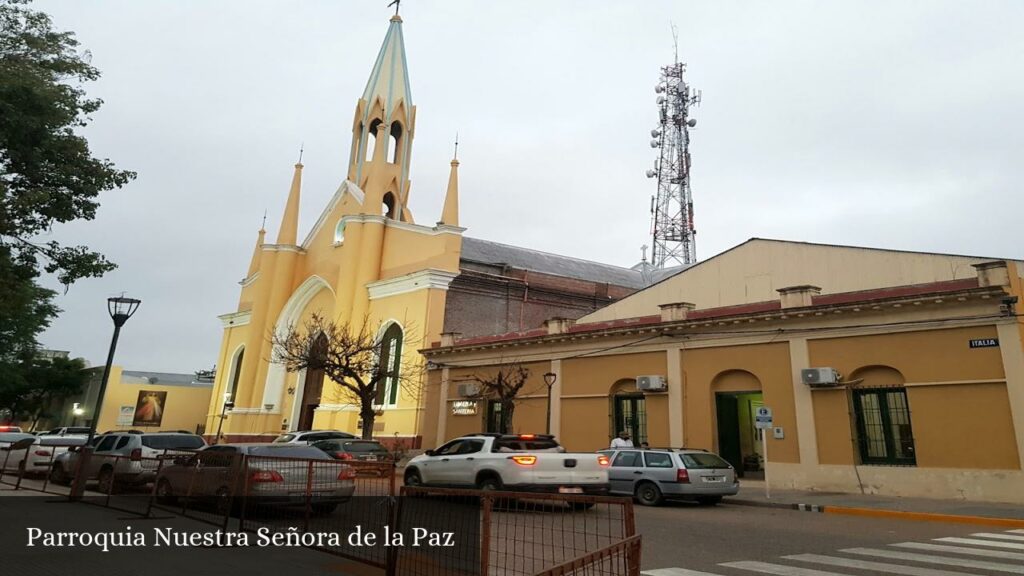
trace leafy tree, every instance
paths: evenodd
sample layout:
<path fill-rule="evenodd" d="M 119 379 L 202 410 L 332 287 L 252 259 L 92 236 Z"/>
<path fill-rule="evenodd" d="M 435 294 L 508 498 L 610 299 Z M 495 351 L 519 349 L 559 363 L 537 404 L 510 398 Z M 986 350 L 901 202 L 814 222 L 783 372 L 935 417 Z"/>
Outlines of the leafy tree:
<path fill-rule="evenodd" d="M 371 440 L 385 383 L 390 379 L 406 396 L 417 397 L 419 379 L 411 376 L 416 372 L 415 367 L 403 362 L 381 362 L 381 344 L 375 336 L 378 330 L 372 330 L 366 318 L 359 324 L 336 322 L 314 313 L 303 326 L 292 326 L 283 334 L 272 333 L 271 340 L 273 347 L 271 362 L 283 365 L 288 372 L 308 371 L 321 372 L 337 385 L 337 401 L 358 405 L 362 426 L 362 438 Z"/>
<path fill-rule="evenodd" d="M 28 358 L 19 363 L 15 378 L 0 382 L 0 407 L 5 408 L 11 419 L 18 421 L 29 420 L 33 430 L 40 419 L 53 416 L 47 412 L 54 403 L 81 392 L 89 377 L 83 359 L 53 358 Z"/>
<path fill-rule="evenodd" d="M 33 354 L 37 336 L 59 311 L 51 302 L 55 293 L 36 284 L 41 272 L 53 273 L 66 288 L 79 278 L 97 277 L 115 267 L 101 255 L 83 246 L 67 246 L 55 241 L 38 239 L 56 224 L 94 218 L 98 204 L 98 193 L 123 186 L 136 176 L 133 172 L 115 169 L 109 160 L 93 158 L 86 139 L 77 133 L 101 105 L 101 100 L 87 98 L 81 84 L 99 78 L 99 71 L 91 65 L 89 52 L 80 52 L 73 33 L 54 30 L 49 15 L 28 8 L 28 0 L 0 0 L 0 374 L 12 379 Z"/>

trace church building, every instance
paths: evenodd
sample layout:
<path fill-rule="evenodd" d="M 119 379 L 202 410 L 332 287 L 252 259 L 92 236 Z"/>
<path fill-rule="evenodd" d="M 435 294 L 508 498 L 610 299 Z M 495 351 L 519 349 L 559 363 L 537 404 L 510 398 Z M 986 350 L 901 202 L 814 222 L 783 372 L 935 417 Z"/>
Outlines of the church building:
<path fill-rule="evenodd" d="M 260 229 L 236 310 L 220 317 L 224 330 L 217 363 L 218 369 L 206 424 L 208 434 L 219 428 L 230 441 L 263 441 L 288 430 L 335 429 L 360 434 L 359 408 L 322 374 L 288 373 L 282 365 L 271 363 L 272 349 L 269 333 L 283 334 L 317 314 L 343 324 L 360 325 L 365 318 L 378 333 L 382 360 L 418 374 L 404 374 L 402 380 L 425 382 L 424 361 L 418 351 L 447 331 L 469 337 L 534 329 L 550 317 L 577 318 L 631 294 L 645 284 L 642 272 L 463 236 L 459 215 L 458 159 L 453 159 L 442 212 L 433 224 L 417 224 L 409 208 L 411 159 L 417 110 L 413 103 L 400 15 L 393 16 L 365 88 L 355 106 L 347 176 L 303 240 L 298 236 L 303 164 L 296 164 L 276 239 L 269 243 Z M 379 408 L 373 435 L 384 440 L 406 439 L 417 446 L 423 406 L 417 385 L 402 387 L 390 378 L 378 392 Z"/>

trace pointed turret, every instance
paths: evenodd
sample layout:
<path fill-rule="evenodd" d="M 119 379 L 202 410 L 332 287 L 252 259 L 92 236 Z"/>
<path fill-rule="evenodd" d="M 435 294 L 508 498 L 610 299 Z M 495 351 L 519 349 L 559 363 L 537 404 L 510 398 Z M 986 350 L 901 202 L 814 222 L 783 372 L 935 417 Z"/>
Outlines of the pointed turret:
<path fill-rule="evenodd" d="M 280 226 L 276 244 L 281 245 L 295 245 L 297 241 L 301 180 L 301 174 L 303 166 L 301 162 L 296 164 L 291 186 L 287 202 Z"/>
<path fill-rule="evenodd" d="M 353 124 L 352 148 L 347 178 L 365 192 L 364 210 L 369 214 L 382 214 L 397 220 L 412 221 L 404 211 L 408 201 L 410 154 L 415 122 L 415 108 L 412 102 L 401 17 L 395 14 L 392 18 L 363 93 L 357 104 Z"/>
<path fill-rule="evenodd" d="M 249 269 L 246 277 L 249 278 L 253 276 L 259 269 L 266 230 L 261 227 L 258 233 L 258 238 L 253 253 Z"/>
<path fill-rule="evenodd" d="M 459 162 L 456 158 L 451 161 L 451 167 L 447 190 L 441 217 L 439 224 L 443 224 L 453 226 L 458 226 L 459 205 L 458 196 L 458 170 Z"/>

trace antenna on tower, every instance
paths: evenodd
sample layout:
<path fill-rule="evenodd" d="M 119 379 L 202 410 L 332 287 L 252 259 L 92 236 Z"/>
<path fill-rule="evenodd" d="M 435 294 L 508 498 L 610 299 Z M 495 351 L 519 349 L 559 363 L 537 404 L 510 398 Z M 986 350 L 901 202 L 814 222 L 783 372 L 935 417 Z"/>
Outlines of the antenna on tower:
<path fill-rule="evenodd" d="M 695 127 L 697 121 L 689 117 L 690 108 L 700 103 L 701 93 L 692 91 L 684 78 L 686 64 L 678 61 L 678 28 L 670 22 L 673 38 L 674 59 L 671 65 L 662 67 L 659 80 L 654 89 L 659 118 L 658 126 L 650 132 L 650 146 L 658 151 L 658 158 L 653 169 L 646 171 L 646 177 L 657 180 L 657 195 L 651 198 L 652 230 L 651 264 L 656 268 L 663 268 L 667 265 L 690 265 L 696 263 L 695 234 L 690 176 L 689 129 Z"/>

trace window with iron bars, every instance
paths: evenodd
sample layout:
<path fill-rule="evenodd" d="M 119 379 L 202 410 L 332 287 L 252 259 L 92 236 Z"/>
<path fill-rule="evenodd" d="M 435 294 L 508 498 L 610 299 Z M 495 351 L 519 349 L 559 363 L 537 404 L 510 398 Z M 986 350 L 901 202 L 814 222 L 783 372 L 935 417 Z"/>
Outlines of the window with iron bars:
<path fill-rule="evenodd" d="M 909 406 L 905 387 L 884 387 L 852 390 L 852 397 L 856 419 L 857 439 L 861 462 L 865 464 L 914 466 L 916 461 Z"/>

